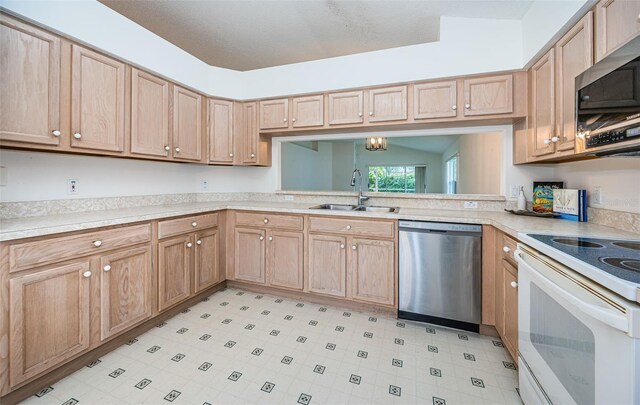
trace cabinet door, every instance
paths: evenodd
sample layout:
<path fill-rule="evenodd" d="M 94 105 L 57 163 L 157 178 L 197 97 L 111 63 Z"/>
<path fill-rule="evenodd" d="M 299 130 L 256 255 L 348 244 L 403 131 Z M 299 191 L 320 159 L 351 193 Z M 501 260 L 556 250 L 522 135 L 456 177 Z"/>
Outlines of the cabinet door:
<path fill-rule="evenodd" d="M 551 141 L 554 136 L 555 115 L 554 72 L 554 50 L 552 49 L 535 64 L 532 67 L 529 72 L 530 76 L 531 95 L 530 104 L 530 120 L 531 130 L 530 149 L 532 156 L 540 156 L 554 153 L 554 149 L 555 143 Z"/>
<path fill-rule="evenodd" d="M 560 151 L 574 149 L 576 129 L 576 106 L 575 101 L 576 97 L 575 78 L 593 64 L 593 32 L 592 25 L 593 17 L 592 12 L 588 12 L 583 19 L 566 34 L 556 45 L 555 51 L 556 73 L 556 136 L 559 138 L 555 148 Z"/>
<path fill-rule="evenodd" d="M 385 241 L 366 239 L 355 239 L 351 241 L 350 267 L 351 271 L 351 290 L 353 299 L 387 305 L 393 305 L 395 300 L 395 243 L 391 241 Z"/>
<path fill-rule="evenodd" d="M 349 92 L 333 93 L 328 95 L 328 121 L 329 125 L 354 124 L 358 124 L 363 123 L 363 91 L 353 91 Z"/>
<path fill-rule="evenodd" d="M 324 97 L 322 94 L 317 96 L 301 97 L 293 98 L 292 102 L 293 106 L 292 127 L 296 128 L 301 127 L 322 126 L 324 123 Z"/>
<path fill-rule="evenodd" d="M 465 111 L 464 116 L 471 116 L 501 114 L 513 113 L 513 75 L 502 75 L 488 77 L 469 79 L 464 80 Z"/>
<path fill-rule="evenodd" d="M 267 129 L 286 128 L 289 126 L 288 119 L 289 108 L 288 103 L 288 99 L 280 99 L 276 100 L 267 100 L 259 102 L 259 125 L 260 129 Z"/>
<path fill-rule="evenodd" d="M 502 336 L 505 343 L 513 358 L 517 360 L 518 336 L 518 301 L 517 278 L 517 271 L 512 265 L 503 260 L 504 268 L 504 333 Z"/>
<path fill-rule="evenodd" d="M 170 155 L 169 133 L 169 83 L 164 80 L 133 67 L 132 72 L 131 115 L 131 153 L 138 154 L 166 157 Z"/>
<path fill-rule="evenodd" d="M 239 147 L 240 159 L 243 164 L 254 164 L 258 162 L 260 150 L 260 137 L 257 124 L 258 110 L 257 102 L 250 102 L 235 105 L 239 107 L 237 112 L 239 116 L 237 117 L 236 122 L 239 122 L 239 130 L 236 132 L 239 136 Z"/>
<path fill-rule="evenodd" d="M 72 45 L 72 96 L 71 125 L 72 131 L 71 146 L 78 148 L 107 151 L 122 152 L 124 147 L 125 127 L 125 64 L 121 62 L 76 45 Z"/>
<path fill-rule="evenodd" d="M 308 291 L 333 296 L 346 297 L 346 244 L 347 242 L 345 237 L 315 234 L 309 234 L 309 242 L 308 287 Z"/>
<path fill-rule="evenodd" d="M 219 242 L 217 229 L 211 229 L 206 231 L 196 234 L 195 241 L 195 255 L 194 278 L 194 291 L 197 293 L 221 281 L 218 262 L 219 260 L 218 248 Z"/>
<path fill-rule="evenodd" d="M 299 232 L 269 231 L 268 235 L 267 262 L 267 273 L 269 276 L 269 283 L 273 286 L 283 287 L 301 290 L 303 289 L 303 233 Z"/>
<path fill-rule="evenodd" d="M 173 94 L 173 157 L 177 159 L 184 160 L 198 161 L 201 160 L 202 135 L 202 95 L 174 85 Z"/>
<path fill-rule="evenodd" d="M 414 119 L 420 119 L 452 117 L 457 117 L 457 82 L 454 80 L 442 82 L 418 84 L 414 85 Z"/>
<path fill-rule="evenodd" d="M 158 245 L 158 310 L 162 311 L 188 298 L 190 294 L 190 287 L 192 260 L 193 244 L 191 235 L 187 235 L 161 241 Z"/>
<path fill-rule="evenodd" d="M 640 1 L 634 0 L 600 0 L 595 7 L 596 13 L 596 62 L 601 60 L 607 55 L 640 33 Z"/>
<path fill-rule="evenodd" d="M 266 280 L 265 273 L 265 231 L 260 229 L 242 228 L 235 228 L 235 278 L 239 280 L 249 281 L 264 284 Z"/>
<path fill-rule="evenodd" d="M 90 328 L 90 280 L 91 274 L 88 261 L 76 263 L 52 268 L 21 277 L 11 278 L 10 283 L 10 321 L 11 325 L 10 340 L 10 384 L 13 386 L 62 363 L 88 349 Z"/>
<path fill-rule="evenodd" d="M 46 32 L 22 23 L 3 15 L 0 21 L 0 90 L 0 140 L 50 145 L 60 145 L 60 39 Z"/>
<path fill-rule="evenodd" d="M 233 102 L 222 100 L 208 99 L 208 124 L 209 146 L 209 162 L 216 163 L 233 163 L 234 159 L 234 153 Z"/>
<path fill-rule="evenodd" d="M 402 120 L 407 120 L 407 86 L 392 87 L 369 90 L 368 95 L 369 105 L 368 122 L 376 122 Z"/>
<path fill-rule="evenodd" d="M 497 262 L 495 266 L 495 326 L 498 333 L 501 337 L 504 337 L 505 327 L 505 304 L 504 300 L 505 292 L 505 269 L 504 271 L 505 262 L 502 258 L 501 252 L 496 252 L 496 258 Z M 501 238 L 497 237 L 499 241 Z"/>
<path fill-rule="evenodd" d="M 107 255 L 100 258 L 101 286 L 100 290 L 101 300 L 101 339 L 104 340 L 127 330 L 152 316 L 151 299 L 151 277 L 152 273 L 151 252 L 151 246 L 144 246 Z"/>

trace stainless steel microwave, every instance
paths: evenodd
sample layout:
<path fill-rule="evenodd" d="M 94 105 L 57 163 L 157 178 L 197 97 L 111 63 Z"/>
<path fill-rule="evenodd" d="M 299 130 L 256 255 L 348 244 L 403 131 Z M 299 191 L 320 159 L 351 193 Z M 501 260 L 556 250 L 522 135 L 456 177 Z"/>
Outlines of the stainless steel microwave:
<path fill-rule="evenodd" d="M 587 70 L 576 78 L 576 153 L 601 156 L 614 155 L 640 156 L 640 36 L 638 36 Z"/>

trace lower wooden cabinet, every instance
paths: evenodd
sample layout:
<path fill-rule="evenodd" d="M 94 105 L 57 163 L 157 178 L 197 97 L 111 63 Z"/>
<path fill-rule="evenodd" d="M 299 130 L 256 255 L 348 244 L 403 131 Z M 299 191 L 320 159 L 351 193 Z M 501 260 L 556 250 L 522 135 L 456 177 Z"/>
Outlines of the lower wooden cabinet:
<path fill-rule="evenodd" d="M 267 244 L 267 255 L 266 270 L 269 277 L 269 284 L 275 286 L 303 290 L 304 235 L 300 232 L 275 231 L 268 231 Z"/>
<path fill-rule="evenodd" d="M 515 267 L 506 261 L 503 261 L 504 269 L 503 273 L 504 277 L 503 279 L 504 323 L 504 332 L 502 336 L 507 348 L 515 359 L 517 359 L 518 339 L 518 312 L 517 271 Z"/>
<path fill-rule="evenodd" d="M 100 280 L 101 340 L 105 340 L 126 330 L 148 319 L 152 316 L 151 278 L 152 272 L 151 247 L 147 245 L 114 253 L 100 257 Z"/>
<path fill-rule="evenodd" d="M 28 275 L 15 277 L 10 280 L 10 296 L 11 300 L 10 311 L 10 385 L 14 386 L 49 369 L 61 364 L 88 349 L 90 345 L 90 278 L 92 274 L 89 261 L 85 260 L 75 263 L 51 267 Z"/>
<path fill-rule="evenodd" d="M 235 228 L 235 278 L 239 280 L 255 282 L 264 284 L 266 280 L 265 272 L 266 266 L 265 257 L 265 239 L 266 231 L 261 229 L 245 228 Z"/>
<path fill-rule="evenodd" d="M 195 252 L 194 275 L 194 292 L 197 293 L 223 280 L 219 270 L 218 256 L 219 257 L 218 251 L 219 241 L 217 229 L 211 229 L 203 232 L 195 234 Z"/>
<path fill-rule="evenodd" d="M 340 297 L 346 297 L 346 287 L 347 259 L 346 252 L 347 238 L 342 236 L 315 234 L 309 234 L 309 245 L 308 290 L 311 292 Z"/>
<path fill-rule="evenodd" d="M 352 286 L 351 291 L 353 299 L 387 305 L 393 305 L 395 296 L 394 291 L 395 285 L 394 281 L 395 277 L 394 266 L 395 268 L 395 242 L 369 239 L 356 239 L 354 238 L 351 243 L 351 269 L 352 273 L 351 278 Z"/>
<path fill-rule="evenodd" d="M 190 296 L 191 266 L 192 261 L 191 252 L 193 249 L 192 235 L 185 235 L 158 242 L 158 310 L 162 311 L 186 299 Z"/>

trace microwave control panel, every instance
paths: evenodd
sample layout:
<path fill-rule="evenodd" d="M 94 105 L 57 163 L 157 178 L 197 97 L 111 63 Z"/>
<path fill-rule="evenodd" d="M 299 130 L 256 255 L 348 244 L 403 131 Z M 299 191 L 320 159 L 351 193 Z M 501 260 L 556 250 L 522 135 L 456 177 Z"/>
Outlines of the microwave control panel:
<path fill-rule="evenodd" d="M 607 132 L 591 136 L 587 135 L 586 138 L 586 148 L 591 148 L 625 141 L 630 139 L 636 137 L 640 136 L 640 127 L 627 128 L 629 129 L 614 130 Z"/>

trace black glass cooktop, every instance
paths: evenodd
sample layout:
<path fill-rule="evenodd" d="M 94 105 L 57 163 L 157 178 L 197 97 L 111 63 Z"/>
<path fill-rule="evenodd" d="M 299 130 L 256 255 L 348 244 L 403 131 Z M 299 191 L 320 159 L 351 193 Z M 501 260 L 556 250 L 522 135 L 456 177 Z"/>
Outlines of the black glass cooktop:
<path fill-rule="evenodd" d="M 640 240 L 617 240 L 597 238 L 586 238 L 567 236 L 561 236 L 529 234 L 529 236 L 564 253 L 589 264 L 621 279 L 640 284 Z"/>

